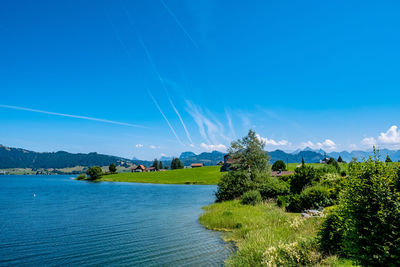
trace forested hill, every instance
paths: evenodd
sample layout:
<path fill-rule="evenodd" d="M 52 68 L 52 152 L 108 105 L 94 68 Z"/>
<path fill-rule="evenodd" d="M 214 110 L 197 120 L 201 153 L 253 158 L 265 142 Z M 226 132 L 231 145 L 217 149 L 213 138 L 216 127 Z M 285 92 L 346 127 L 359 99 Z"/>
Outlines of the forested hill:
<path fill-rule="evenodd" d="M 63 151 L 53 152 L 36 152 L 18 148 L 12 148 L 0 145 L 0 168 L 4 169 L 7 168 L 62 168 L 78 166 L 92 166 L 96 165 L 101 166 L 106 166 L 112 163 L 116 163 L 119 165 L 123 162 L 129 161 L 129 160 L 114 156 L 100 154 L 94 153 L 96 152 L 86 154 L 82 153 L 78 153 L 76 154 Z"/>

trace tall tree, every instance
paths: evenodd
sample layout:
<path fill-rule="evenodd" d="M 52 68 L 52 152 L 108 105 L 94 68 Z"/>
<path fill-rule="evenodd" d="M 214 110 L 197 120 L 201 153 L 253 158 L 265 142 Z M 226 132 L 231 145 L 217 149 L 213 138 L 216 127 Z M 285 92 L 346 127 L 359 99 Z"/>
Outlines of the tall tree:
<path fill-rule="evenodd" d="M 159 167 L 159 166 L 157 158 L 155 158 L 151 167 L 154 167 L 157 171 Z"/>
<path fill-rule="evenodd" d="M 392 162 L 391 157 L 390 159 L 389 155 L 387 155 L 385 162 Z"/>
<path fill-rule="evenodd" d="M 342 163 L 343 161 L 342 156 L 341 158 L 340 154 L 337 160 L 338 163 Z"/>
<path fill-rule="evenodd" d="M 302 159 L 301 163 L 303 167 L 305 165 L 305 161 L 303 156 L 302 158 Z"/>
<path fill-rule="evenodd" d="M 183 167 L 183 166 L 179 158 L 173 158 L 171 162 L 171 169 L 182 169 Z"/>
<path fill-rule="evenodd" d="M 268 173 L 269 169 L 268 166 L 269 162 L 269 158 L 266 151 L 264 149 L 265 144 L 262 140 L 256 133 L 256 132 L 250 129 L 246 136 L 231 143 L 231 146 L 228 150 L 229 154 L 232 159 L 232 169 L 239 171 L 246 171 L 256 175 L 257 174 Z"/>
<path fill-rule="evenodd" d="M 112 162 L 109 166 L 109 170 L 111 173 L 115 173 L 117 170 L 116 165 L 113 163 Z"/>
<path fill-rule="evenodd" d="M 159 162 L 159 166 L 158 167 L 160 170 L 163 169 L 163 164 L 161 160 Z"/>

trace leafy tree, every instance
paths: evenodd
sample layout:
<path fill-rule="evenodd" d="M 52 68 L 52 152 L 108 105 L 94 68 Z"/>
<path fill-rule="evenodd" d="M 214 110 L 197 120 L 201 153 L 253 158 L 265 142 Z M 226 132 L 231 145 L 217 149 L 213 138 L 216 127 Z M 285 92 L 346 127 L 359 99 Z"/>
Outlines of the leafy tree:
<path fill-rule="evenodd" d="M 100 178 L 102 174 L 102 170 L 101 167 L 97 166 L 94 166 L 87 169 L 86 173 L 89 177 L 87 178 L 90 180 L 95 180 Z"/>
<path fill-rule="evenodd" d="M 259 137 L 256 132 L 250 129 L 248 135 L 231 143 L 231 147 L 227 150 L 229 154 L 232 159 L 232 169 L 239 171 L 246 171 L 250 173 L 255 176 L 259 174 L 263 174 L 268 173 L 268 168 L 269 158 L 264 148 L 265 144 Z"/>
<path fill-rule="evenodd" d="M 158 170 L 159 166 L 157 158 L 155 160 L 154 158 L 153 164 L 150 166 L 153 167 L 157 170 Z"/>
<path fill-rule="evenodd" d="M 302 165 L 302 166 L 295 169 L 295 172 L 290 180 L 290 189 L 292 193 L 294 193 L 299 194 L 306 186 L 310 185 L 315 181 L 319 181 L 320 175 L 318 171 L 312 167 L 310 166 Z"/>
<path fill-rule="evenodd" d="M 340 154 L 337 160 L 338 163 L 342 163 L 343 161 L 342 156 L 341 158 Z"/>
<path fill-rule="evenodd" d="M 111 173 L 115 173 L 117 170 L 116 165 L 113 163 L 112 162 L 109 166 L 109 170 Z"/>
<path fill-rule="evenodd" d="M 183 166 L 179 158 L 173 158 L 171 162 L 171 169 L 182 169 L 183 167 Z"/>
<path fill-rule="evenodd" d="M 277 160 L 277 161 L 273 163 L 272 168 L 273 171 L 279 171 L 283 170 L 282 171 L 286 170 L 286 164 L 281 160 Z"/>
<path fill-rule="evenodd" d="M 375 156 L 362 163 L 354 163 L 351 168 L 348 181 L 342 193 L 339 205 L 339 213 L 345 223 L 343 238 L 343 243 L 344 251 L 354 259 L 357 264 L 364 266 L 400 266 L 400 219 L 400 211 L 399 172 L 392 166 L 379 161 L 375 151 Z"/>
<path fill-rule="evenodd" d="M 392 162 L 392 161 L 389 156 L 388 154 L 385 161 L 386 162 Z"/>
<path fill-rule="evenodd" d="M 158 169 L 161 169 L 159 170 L 163 169 L 163 165 L 162 161 L 159 161 Z"/>

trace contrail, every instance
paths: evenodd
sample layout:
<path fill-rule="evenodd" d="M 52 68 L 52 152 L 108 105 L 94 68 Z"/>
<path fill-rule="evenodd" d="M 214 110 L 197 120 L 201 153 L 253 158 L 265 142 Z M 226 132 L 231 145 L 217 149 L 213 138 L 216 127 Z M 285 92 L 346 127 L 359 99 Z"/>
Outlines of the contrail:
<path fill-rule="evenodd" d="M 169 99 L 169 101 L 174 111 L 177 115 L 185 131 L 187 137 L 191 144 L 193 143 L 193 142 L 185 124 L 180 114 L 174 104 L 168 92 L 165 82 L 157 68 L 151 55 L 146 45 L 143 40 L 139 34 L 134 22 L 133 21 L 128 11 L 124 5 L 124 10 L 131 25 L 134 30 L 134 32 L 138 39 L 142 47 L 145 52 L 147 58 L 155 74 L 159 80 L 161 84 Z M 175 134 L 175 131 L 174 131 L 172 126 L 168 123 Z M 154 98 L 152 95 L 153 100 L 154 102 Z M 166 118 L 164 114 L 163 116 Z"/>
<path fill-rule="evenodd" d="M 172 107 L 179 118 L 182 125 L 185 131 L 186 135 L 192 145 L 193 143 L 193 142 L 190 135 L 182 118 L 172 101 L 170 97 L 169 100 L 169 101 Z"/>
<path fill-rule="evenodd" d="M 156 100 L 150 92 L 148 89 L 148 93 L 152 99 L 155 105 L 161 114 L 163 116 L 169 127 L 175 136 L 177 140 L 180 144 L 184 145 L 182 141 L 180 139 L 176 133 L 174 129 L 165 115 L 161 108 Z"/>
<path fill-rule="evenodd" d="M 115 121 L 97 118 L 90 117 L 77 115 L 66 114 L 47 111 L 34 109 L 23 107 L 7 105 L 1 105 L 0 103 L 0 107 L 5 108 L 19 110 L 34 112 L 58 116 L 74 118 L 88 120 L 101 122 L 126 126 L 141 128 L 148 128 L 148 127 L 140 125 L 133 124 Z"/>
<path fill-rule="evenodd" d="M 181 23 L 175 14 L 166 4 L 163 0 L 160 0 L 161 3 L 168 12 L 173 18 L 177 24 L 190 40 L 196 48 L 200 48 L 199 47 L 195 41 L 187 31 Z"/>

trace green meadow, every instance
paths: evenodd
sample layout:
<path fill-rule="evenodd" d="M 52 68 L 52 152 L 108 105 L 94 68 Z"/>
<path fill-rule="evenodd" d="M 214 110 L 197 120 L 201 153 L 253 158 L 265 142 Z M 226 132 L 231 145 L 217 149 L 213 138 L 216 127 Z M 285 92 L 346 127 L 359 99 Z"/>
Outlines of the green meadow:
<path fill-rule="evenodd" d="M 109 175 L 103 175 L 99 181 L 124 182 L 147 183 L 164 184 L 190 184 L 209 185 L 213 185 L 217 184 L 220 180 L 221 174 L 220 170 L 220 166 L 205 166 L 205 167 L 182 169 L 164 171 L 152 172 L 146 172 L 142 173 L 138 172 L 128 173 L 121 173 Z"/>

